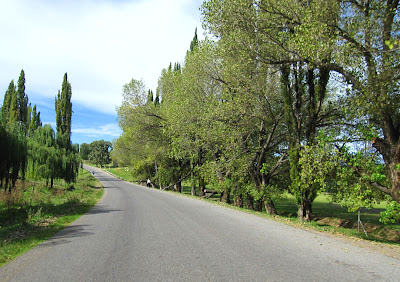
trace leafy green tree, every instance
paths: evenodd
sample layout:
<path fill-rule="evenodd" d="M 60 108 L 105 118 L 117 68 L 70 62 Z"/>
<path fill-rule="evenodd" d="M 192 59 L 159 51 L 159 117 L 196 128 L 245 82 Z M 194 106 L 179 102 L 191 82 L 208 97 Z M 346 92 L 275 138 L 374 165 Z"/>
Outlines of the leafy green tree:
<path fill-rule="evenodd" d="M 4 99 L 2 107 L 2 115 L 3 121 L 4 123 L 8 123 L 10 119 L 10 116 L 13 115 L 14 117 L 14 114 L 11 114 L 10 110 L 13 97 L 16 96 L 16 89 L 14 84 L 14 80 L 13 79 L 10 83 L 8 88 L 4 96 Z M 14 110 L 18 107 L 14 106 L 17 105 L 16 100 L 15 101 L 15 105 L 13 106 Z"/>
<path fill-rule="evenodd" d="M 25 92 L 25 74 L 23 70 L 21 70 L 20 76 L 18 80 L 17 87 L 17 103 L 19 111 L 19 116 L 18 121 L 19 121 L 24 125 L 26 132 L 27 130 L 28 110 L 28 98 Z"/>
<path fill-rule="evenodd" d="M 362 170 L 358 164 L 357 169 L 362 185 L 370 189 L 354 189 L 354 199 L 364 192 L 368 193 L 372 188 L 389 195 L 395 202 L 400 203 L 400 170 L 398 169 L 400 161 L 400 128 L 399 124 L 400 116 L 398 109 L 400 105 L 399 94 L 399 80 L 400 48 L 391 42 L 399 42 L 399 17 L 400 13 L 399 0 L 349 1 L 331 1 L 314 1 L 305 9 L 303 18 L 297 22 L 292 36 L 289 40 L 291 45 L 296 47 L 298 56 L 309 61 L 312 65 L 340 74 L 347 85 L 347 91 L 349 99 L 348 110 L 353 110 L 353 121 L 359 130 L 358 135 L 362 140 L 370 143 L 380 154 L 385 164 L 383 175 L 387 181 L 381 181 L 382 177 L 374 178 L 375 173 L 368 168 L 369 161 L 365 161 L 365 166 Z"/>
<path fill-rule="evenodd" d="M 168 144 L 163 133 L 163 125 L 165 121 L 160 111 L 160 104 L 155 101 L 153 103 L 149 102 L 149 94 L 143 81 L 133 79 L 123 87 L 123 96 L 124 100 L 122 104 L 118 109 L 119 124 L 123 133 L 116 141 L 113 150 L 113 156 L 116 157 L 118 162 L 129 163 L 133 168 L 133 173 L 140 179 L 154 178 L 157 173 L 161 173 L 160 166 L 164 159 L 168 154 Z M 160 185 L 165 183 L 159 179 Z"/>
<path fill-rule="evenodd" d="M 28 169 L 27 173 L 29 178 L 35 180 L 46 179 L 48 184 L 50 179 L 50 187 L 53 188 L 54 179 L 58 177 L 59 173 L 61 158 L 61 153 L 57 146 L 55 135 L 54 131 L 49 124 L 42 127 L 38 127 L 33 133 L 32 137 L 28 140 L 28 153 L 29 157 L 28 164 Z"/>
<path fill-rule="evenodd" d="M 1 181 L 2 187 L 10 192 L 14 188 L 20 172 L 24 178 L 26 170 L 27 156 L 27 140 L 23 128 L 17 123 L 13 123 L 6 126 L 5 127 L 4 122 L 0 122 L 1 126 L 0 125 L 1 142 L 3 150 L 2 150 L 0 163 L 1 171 Z"/>
<path fill-rule="evenodd" d="M 37 108 L 36 105 L 34 105 L 29 116 L 31 118 L 27 119 L 30 120 L 28 132 L 28 136 L 32 136 L 36 129 L 37 129 L 42 126 L 42 123 L 40 117 L 40 112 L 37 112 Z"/>
<path fill-rule="evenodd" d="M 111 163 L 110 151 L 112 148 L 112 143 L 108 141 L 100 140 L 98 141 L 94 141 L 89 145 L 90 149 L 89 157 L 90 161 L 102 167 L 107 164 Z"/>
<path fill-rule="evenodd" d="M 8 112 L 8 116 L 7 123 L 17 123 L 19 120 L 19 113 L 18 102 L 17 93 L 18 92 L 15 91 L 11 92 L 10 106 Z"/>
<path fill-rule="evenodd" d="M 197 27 L 195 30 L 195 34 L 190 44 L 190 52 L 194 52 L 198 46 L 199 43 L 197 33 Z"/>
<path fill-rule="evenodd" d="M 319 129 L 336 113 L 335 109 L 329 106 L 327 99 L 327 87 L 330 76 L 328 67 L 311 65 L 306 58 L 299 55 L 299 45 L 294 44 L 299 24 L 310 14 L 310 10 L 317 11 L 316 5 L 321 3 L 317 1 L 308 4 L 304 1 L 257 1 L 250 5 L 248 0 L 238 1 L 226 1 L 212 0 L 205 1 L 202 8 L 205 20 L 205 25 L 219 40 L 226 50 L 238 58 L 245 57 L 257 67 L 265 65 L 280 68 L 282 90 L 281 97 L 284 107 L 289 160 L 291 180 L 291 191 L 295 195 L 299 209 L 299 220 L 310 220 L 312 202 L 320 189 L 316 186 L 307 186 L 307 183 L 301 183 L 302 168 L 299 163 L 301 151 L 304 145 L 313 146 Z M 335 13 L 330 14 L 325 8 L 319 15 L 323 18 L 335 18 Z M 330 52 L 320 54 L 321 60 L 329 60 Z"/>
<path fill-rule="evenodd" d="M 90 151 L 91 149 L 90 150 L 90 145 L 86 143 L 82 143 L 80 147 L 80 155 L 82 160 L 89 160 Z"/>
<path fill-rule="evenodd" d="M 74 182 L 78 173 L 80 160 L 78 155 L 79 151 L 73 147 L 70 139 L 71 135 L 72 102 L 71 101 L 72 93 L 71 86 L 68 80 L 67 73 L 65 73 L 63 80 L 61 92 L 59 90 L 55 99 L 56 121 L 57 134 L 56 135 L 57 144 L 61 154 L 59 172 L 59 177 L 64 179 L 68 183 Z"/>
<path fill-rule="evenodd" d="M 399 124 L 400 114 L 398 110 L 400 103 L 398 92 L 400 75 L 399 71 L 400 57 L 400 52 L 399 48 L 390 49 L 388 42 L 399 39 L 399 18 L 400 12 L 399 1 L 371 1 L 356 3 L 349 1 L 343 1 L 342 14 L 339 23 L 335 26 L 338 36 L 338 40 L 343 40 L 346 47 L 345 57 L 339 57 L 344 50 L 344 46 L 335 46 L 335 54 L 338 59 L 331 64 L 332 69 L 342 74 L 345 79 L 352 84 L 354 90 L 350 92 L 353 101 L 353 105 L 360 109 L 357 112 L 367 118 L 372 125 L 376 128 L 375 132 L 381 132 L 372 138 L 372 145 L 381 155 L 385 163 L 386 175 L 388 179 L 386 186 L 377 181 L 371 181 L 371 186 L 391 196 L 394 201 L 400 203 L 400 128 Z M 352 13 L 353 17 L 346 16 L 347 13 Z"/>
<path fill-rule="evenodd" d="M 65 73 L 62 85 L 61 93 L 59 90 L 55 100 L 56 117 L 57 139 L 61 141 L 61 146 L 67 149 L 71 148 L 70 147 L 71 126 L 72 110 L 72 105 L 71 101 L 72 93 L 71 86 L 68 80 L 67 73 Z"/>

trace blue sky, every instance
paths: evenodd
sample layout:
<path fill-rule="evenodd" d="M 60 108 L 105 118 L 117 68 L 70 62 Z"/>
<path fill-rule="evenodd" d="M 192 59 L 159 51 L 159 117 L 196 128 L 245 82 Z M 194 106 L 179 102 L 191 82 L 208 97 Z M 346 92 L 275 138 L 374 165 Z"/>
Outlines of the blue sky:
<path fill-rule="evenodd" d="M 133 78 L 143 80 L 149 89 L 156 90 L 157 82 L 163 68 L 167 68 L 170 62 L 182 62 L 193 37 L 195 28 L 198 28 L 199 38 L 203 37 L 199 10 L 202 0 L 50 0 L 0 0 L 0 37 L 2 41 L 0 48 L 0 104 L 11 80 L 17 81 L 21 70 L 24 69 L 26 78 L 26 92 L 31 103 L 37 105 L 43 123 L 55 124 L 54 99 L 61 86 L 64 74 L 68 72 L 68 79 L 72 87 L 73 116 L 72 121 L 72 142 L 77 143 L 87 143 L 102 139 L 111 141 L 121 133 L 117 121 L 116 107 L 122 102 L 122 86 Z"/>

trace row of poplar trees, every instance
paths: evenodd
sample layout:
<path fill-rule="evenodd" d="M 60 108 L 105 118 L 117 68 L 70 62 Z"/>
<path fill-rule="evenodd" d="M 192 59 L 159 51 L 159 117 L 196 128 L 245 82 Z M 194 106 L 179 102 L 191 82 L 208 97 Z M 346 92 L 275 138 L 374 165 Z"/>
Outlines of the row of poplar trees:
<path fill-rule="evenodd" d="M 176 64 L 162 71 L 154 101 L 152 92 L 147 90 L 142 81 L 133 80 L 123 87 L 124 102 L 118 110 L 119 122 L 124 134 L 114 143 L 113 157 L 120 162 L 131 165 L 138 178 L 151 178 L 162 187 L 173 185 L 179 192 L 182 179 L 191 180 L 193 193 L 204 195 L 206 184 L 221 193 L 221 200 L 228 201 L 233 193 L 234 204 L 269 213 L 277 213 L 273 200 L 283 193 L 291 193 L 297 202 L 299 219 L 310 221 L 312 214 L 312 203 L 321 191 L 329 192 L 333 200 L 354 211 L 361 207 L 369 207 L 385 198 L 390 203 L 387 211 L 382 214 L 382 221 L 393 222 L 400 218 L 400 37 L 400 9 L 398 0 L 347 1 L 343 0 L 205 0 L 202 6 L 203 26 L 210 36 L 199 42 L 195 35 L 183 65 Z"/>
<path fill-rule="evenodd" d="M 78 150 L 77 146 L 73 146 L 70 139 L 71 133 L 71 115 L 72 111 L 71 96 L 72 95 L 71 86 L 65 73 L 61 91 L 56 97 L 55 102 L 57 135 L 49 124 L 42 126 L 40 114 L 37 110 L 36 105 L 32 106 L 25 91 L 25 74 L 22 69 L 16 87 L 12 79 L 4 96 L 4 101 L 1 108 L 0 119 L 0 140 L 1 144 L 0 169 L 0 173 L 1 187 L 10 192 L 15 188 L 17 179 L 27 179 L 35 181 L 45 179 L 50 186 L 53 187 L 54 179 L 63 179 L 68 183 L 73 182 L 76 178 L 79 165 Z"/>

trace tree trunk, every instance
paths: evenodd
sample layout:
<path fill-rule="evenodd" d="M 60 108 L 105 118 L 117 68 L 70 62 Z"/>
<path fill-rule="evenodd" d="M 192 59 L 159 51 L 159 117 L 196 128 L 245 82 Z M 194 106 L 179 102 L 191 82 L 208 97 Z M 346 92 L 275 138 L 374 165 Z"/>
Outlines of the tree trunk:
<path fill-rule="evenodd" d="M 191 190 L 191 195 L 194 196 L 196 195 L 196 188 L 194 184 L 195 183 L 192 183 Z"/>
<path fill-rule="evenodd" d="M 312 207 L 311 203 L 307 200 L 304 201 L 304 202 L 298 205 L 298 218 L 300 221 L 304 221 L 311 222 Z"/>
<path fill-rule="evenodd" d="M 243 200 L 242 195 L 239 194 L 235 196 L 234 201 L 234 206 L 243 208 Z"/>
<path fill-rule="evenodd" d="M 243 208 L 243 199 L 242 194 L 240 194 L 238 190 L 239 190 L 235 182 L 234 187 L 234 206 Z"/>
<path fill-rule="evenodd" d="M 390 187 L 374 186 L 383 192 L 391 196 L 394 201 L 400 203 L 400 138 L 391 138 L 386 138 L 387 140 L 382 139 L 378 138 L 373 139 L 373 146 L 382 154 L 387 170 L 390 182 Z M 386 121 L 384 128 L 385 128 L 384 133 L 389 136 L 394 135 L 400 135 L 398 132 L 393 129 L 393 124 Z M 398 142 L 394 142 L 395 139 Z"/>
<path fill-rule="evenodd" d="M 51 178 L 51 182 L 50 186 L 51 184 L 50 188 L 53 189 L 54 179 L 55 178 Z"/>
<path fill-rule="evenodd" d="M 254 198 L 252 196 L 248 194 L 246 198 L 246 208 L 250 210 L 254 210 L 253 204 L 254 202 Z"/>
<path fill-rule="evenodd" d="M 399 161 L 396 163 L 394 162 L 388 166 L 388 169 L 390 177 L 391 187 L 391 191 L 390 196 L 391 194 L 392 199 L 398 203 L 400 203 L 400 168 L 396 167 L 399 166 L 400 166 L 400 161 Z"/>
<path fill-rule="evenodd" d="M 225 190 L 221 193 L 220 202 L 221 202 L 229 204 L 231 203 L 230 200 L 230 195 L 229 191 Z"/>
<path fill-rule="evenodd" d="M 254 210 L 260 212 L 262 212 L 262 201 L 260 198 L 259 200 L 255 201 Z"/>
<path fill-rule="evenodd" d="M 276 208 L 271 198 L 267 198 L 264 203 L 265 205 L 265 207 L 267 214 L 274 215 L 278 215 Z"/>
<path fill-rule="evenodd" d="M 191 180 L 191 195 L 194 196 L 196 195 L 196 191 L 195 180 L 194 182 L 195 177 L 193 171 L 193 167 L 192 165 Z"/>
<path fill-rule="evenodd" d="M 181 181 L 180 181 L 174 185 L 174 191 L 177 192 L 181 193 L 182 192 L 182 188 Z"/>
<path fill-rule="evenodd" d="M 201 177 L 199 177 L 199 197 L 204 197 L 205 195 L 205 186 L 204 179 Z"/>

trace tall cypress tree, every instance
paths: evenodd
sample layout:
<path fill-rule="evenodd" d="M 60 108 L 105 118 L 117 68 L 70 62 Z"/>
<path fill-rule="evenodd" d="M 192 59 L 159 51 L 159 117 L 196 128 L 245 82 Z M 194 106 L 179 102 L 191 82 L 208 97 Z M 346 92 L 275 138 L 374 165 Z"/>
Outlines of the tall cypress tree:
<path fill-rule="evenodd" d="M 24 125 L 25 125 L 27 129 L 28 113 L 28 98 L 25 92 L 25 75 L 24 70 L 21 70 L 20 76 L 18 80 L 17 89 L 17 101 L 19 112 L 18 121 L 19 121 Z"/>
<path fill-rule="evenodd" d="M 71 130 L 72 105 L 71 101 L 72 93 L 71 86 L 68 80 L 67 73 L 65 73 L 63 82 L 61 92 L 59 91 L 55 101 L 56 119 L 57 135 L 63 135 L 65 139 L 70 142 Z"/>
<path fill-rule="evenodd" d="M 58 176 L 63 179 L 68 183 L 75 181 L 79 166 L 78 152 L 75 152 L 74 148 L 71 143 L 71 128 L 72 106 L 71 100 L 72 94 L 71 86 L 68 80 L 67 73 L 65 73 L 61 91 L 59 91 L 55 99 L 56 121 L 57 133 L 56 137 L 60 152 L 62 156 L 60 166 L 58 169 Z"/>
<path fill-rule="evenodd" d="M 2 107 L 2 117 L 4 122 L 7 123 L 9 122 L 10 118 L 10 109 L 11 105 L 12 97 L 16 95 L 16 91 L 14 83 L 14 81 L 13 79 L 10 83 L 8 88 L 4 96 L 4 99 Z"/>
<path fill-rule="evenodd" d="M 36 105 L 34 105 L 31 111 L 31 114 L 29 120 L 29 136 L 33 136 L 33 134 L 36 130 L 37 128 L 41 126 L 40 115 L 40 111 L 38 114 L 37 111 Z"/>
<path fill-rule="evenodd" d="M 13 92 L 11 97 L 9 110 L 8 115 L 8 123 L 12 123 L 20 121 L 19 120 L 19 110 L 18 103 L 17 92 Z"/>
<path fill-rule="evenodd" d="M 192 53 L 195 49 L 196 51 L 196 49 L 198 45 L 197 29 L 196 27 L 195 32 L 195 34 L 191 42 L 190 46 L 190 50 Z"/>

